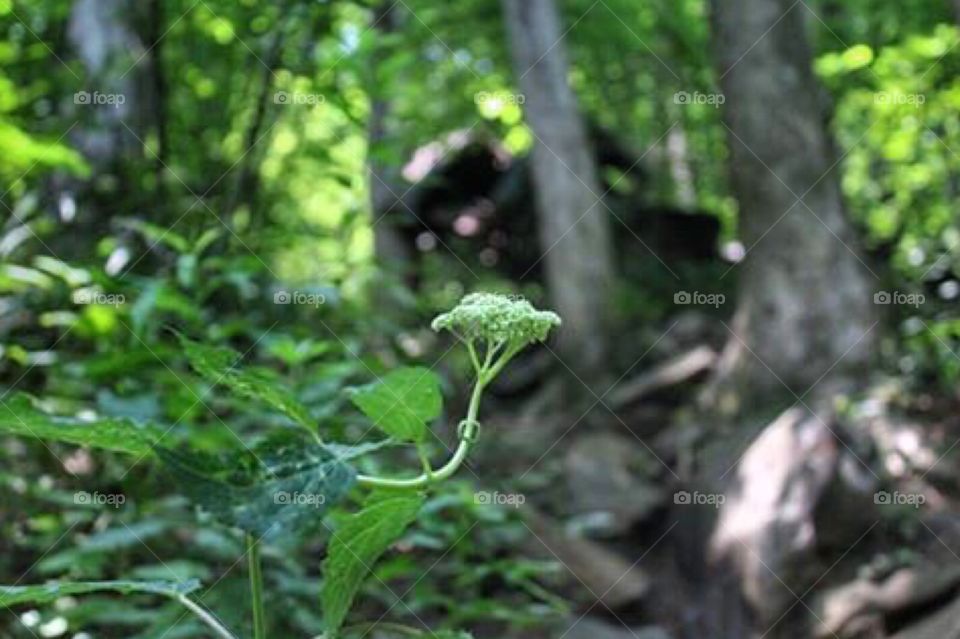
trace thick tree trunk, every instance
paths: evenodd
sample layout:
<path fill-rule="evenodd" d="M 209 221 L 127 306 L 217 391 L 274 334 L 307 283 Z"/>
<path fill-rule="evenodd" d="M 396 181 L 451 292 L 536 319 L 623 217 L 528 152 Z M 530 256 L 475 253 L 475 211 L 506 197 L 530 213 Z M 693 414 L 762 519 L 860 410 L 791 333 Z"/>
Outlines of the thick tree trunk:
<path fill-rule="evenodd" d="M 607 352 L 608 307 L 614 274 L 608 212 L 601 200 L 597 172 L 574 94 L 567 81 L 568 69 L 561 26 L 553 0 L 502 0 L 517 78 L 525 98 L 526 120 L 537 138 L 533 150 L 533 171 L 539 232 L 549 293 L 564 322 L 559 339 L 561 354 L 567 364 L 583 379 L 595 383 L 603 369 Z"/>
<path fill-rule="evenodd" d="M 740 235 L 748 251 L 741 267 L 739 304 L 732 324 L 733 335 L 723 357 L 720 376 L 733 384 L 718 384 L 718 388 L 747 389 L 754 398 L 771 389 L 782 391 L 782 383 L 800 395 L 829 372 L 840 378 L 863 372 L 870 359 L 876 343 L 874 293 L 878 285 L 860 253 L 855 235 L 844 213 L 838 179 L 837 159 L 828 136 L 817 84 L 811 70 L 803 7 L 788 0 L 713 0 L 712 13 L 718 70 L 725 99 L 723 118 L 729 133 L 733 189 L 740 205 Z"/>

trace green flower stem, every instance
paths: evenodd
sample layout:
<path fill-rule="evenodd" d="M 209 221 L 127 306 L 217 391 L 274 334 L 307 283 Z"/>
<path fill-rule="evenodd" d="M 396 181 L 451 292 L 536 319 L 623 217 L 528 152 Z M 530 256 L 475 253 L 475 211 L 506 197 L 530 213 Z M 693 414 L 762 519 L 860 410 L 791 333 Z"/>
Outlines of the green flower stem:
<path fill-rule="evenodd" d="M 237 639 L 237 637 L 233 634 L 224 626 L 209 612 L 201 606 L 186 596 L 181 594 L 176 598 L 180 603 L 200 618 L 215 634 L 223 639 Z"/>
<path fill-rule="evenodd" d="M 249 532 L 246 536 L 246 547 L 248 558 L 248 564 L 252 606 L 253 612 L 254 634 L 255 639 L 266 639 L 264 602 L 263 597 L 263 584 L 259 543 Z"/>
<path fill-rule="evenodd" d="M 407 490 L 414 490 L 449 478 L 456 472 L 466 459 L 475 440 L 477 426 L 470 426 L 469 433 L 461 432 L 458 447 L 445 465 L 435 471 L 431 469 L 422 447 L 418 445 L 418 454 L 424 467 L 424 472 L 418 476 L 406 479 L 391 478 L 363 475 L 357 475 L 357 482 L 362 486 Z M 477 425 L 481 399 L 483 390 L 502 370 L 511 359 L 525 347 L 526 341 L 498 341 L 487 346 L 483 364 L 480 364 L 475 345 L 472 340 L 466 343 L 477 373 L 477 378 L 470 400 L 465 421 L 469 425 Z"/>
<path fill-rule="evenodd" d="M 459 441 L 458 446 L 450 460 L 442 467 L 433 471 L 427 471 L 417 477 L 406 479 L 387 478 L 363 475 L 357 475 L 357 482 L 362 486 L 409 490 L 421 488 L 435 482 L 445 480 L 454 474 L 466 458 L 472 446 L 471 438 L 464 438 Z M 485 371 L 481 371 L 473 390 L 467 412 L 466 421 L 472 423 L 477 421 L 482 393 L 486 385 L 492 377 Z"/>

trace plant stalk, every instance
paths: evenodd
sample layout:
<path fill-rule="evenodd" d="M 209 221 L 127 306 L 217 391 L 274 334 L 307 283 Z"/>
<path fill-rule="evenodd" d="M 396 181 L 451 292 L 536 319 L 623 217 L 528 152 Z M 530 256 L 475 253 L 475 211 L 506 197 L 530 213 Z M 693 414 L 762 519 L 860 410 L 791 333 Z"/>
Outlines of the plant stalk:
<path fill-rule="evenodd" d="M 176 598 L 181 604 L 196 615 L 222 639 L 238 639 L 235 635 L 224 626 L 209 612 L 197 603 L 188 598 L 186 595 L 180 595 Z"/>
<path fill-rule="evenodd" d="M 246 533 L 246 547 L 248 558 L 248 564 L 255 639 L 266 639 L 265 615 L 263 597 L 263 583 L 259 543 L 252 534 Z"/>
<path fill-rule="evenodd" d="M 373 487 L 397 489 L 416 489 L 437 481 L 442 481 L 453 475 L 467 457 L 473 442 L 467 439 L 461 439 L 453 455 L 445 465 L 438 469 L 431 472 L 425 472 L 416 477 L 407 479 L 400 479 L 358 475 L 357 480 L 358 484 Z M 492 377 L 482 371 L 475 384 L 468 408 L 466 419 L 469 423 L 476 422 L 479 413 L 481 397 L 485 386 Z"/>

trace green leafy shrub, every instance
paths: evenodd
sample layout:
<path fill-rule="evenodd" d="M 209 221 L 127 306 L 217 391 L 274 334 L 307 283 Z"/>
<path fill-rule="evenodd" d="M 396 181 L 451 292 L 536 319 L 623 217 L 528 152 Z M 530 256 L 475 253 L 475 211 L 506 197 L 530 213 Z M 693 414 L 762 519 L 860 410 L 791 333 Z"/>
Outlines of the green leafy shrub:
<path fill-rule="evenodd" d="M 259 401 L 288 418 L 293 427 L 277 427 L 254 446 L 216 453 L 163 445 L 165 430 L 124 418 L 92 418 L 60 417 L 43 409 L 42 402 L 20 394 L 0 407 L 0 432 L 153 458 L 164 468 L 181 493 L 219 523 L 244 532 L 255 638 L 268 636 L 259 546 L 266 540 L 295 539 L 324 528 L 332 536 L 323 566 L 322 602 L 326 638 L 345 636 L 343 626 L 356 595 L 372 566 L 419 516 L 428 491 L 458 471 L 480 434 L 479 408 L 483 391 L 512 358 L 530 343 L 543 339 L 561 321 L 555 313 L 537 310 L 524 300 L 491 294 L 467 295 L 456 308 L 435 318 L 434 330 L 451 330 L 466 345 L 476 378 L 465 418 L 459 424 L 457 449 L 443 466 L 433 469 L 426 444 L 430 423 L 443 412 L 438 376 L 424 368 L 400 368 L 352 392 L 350 400 L 388 438 L 372 444 L 350 445 L 325 441 L 311 417 L 311 411 L 267 369 L 236 366 L 242 355 L 227 348 L 208 346 L 180 336 L 182 349 L 194 370 L 213 385 L 224 387 L 241 398 Z M 50 602 L 62 596 L 106 591 L 163 595 L 181 602 L 219 637 L 237 638 L 218 618 L 189 596 L 198 586 L 197 582 L 105 581 L 101 582 L 67 582 L 0 588 L 0 606 Z M 415 446 L 424 468 L 413 477 L 389 477 L 359 473 L 354 464 L 356 459 L 393 443 Z M 361 507 L 331 528 L 323 516 L 359 489 Z"/>

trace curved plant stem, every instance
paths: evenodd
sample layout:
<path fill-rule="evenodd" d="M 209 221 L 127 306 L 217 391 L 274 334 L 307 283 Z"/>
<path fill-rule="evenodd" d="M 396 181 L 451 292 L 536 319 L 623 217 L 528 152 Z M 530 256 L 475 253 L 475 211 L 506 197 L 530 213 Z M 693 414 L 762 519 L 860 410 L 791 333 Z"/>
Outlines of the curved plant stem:
<path fill-rule="evenodd" d="M 197 603 L 193 601 L 186 596 L 182 594 L 176 597 L 180 603 L 196 615 L 222 639 L 239 639 L 224 626 L 209 612 Z"/>
<path fill-rule="evenodd" d="M 246 547 L 248 558 L 249 575 L 255 639 L 265 639 L 266 637 L 263 597 L 263 585 L 259 545 L 258 541 L 249 532 L 246 536 Z"/>
<path fill-rule="evenodd" d="M 357 482 L 361 485 L 376 487 L 398 489 L 414 489 L 423 487 L 434 482 L 444 480 L 453 475 L 467 457 L 473 443 L 471 438 L 460 439 L 458 446 L 450 460 L 442 467 L 429 473 L 425 472 L 415 478 L 403 479 L 387 478 L 362 475 L 357 475 Z M 482 373 L 475 384 L 468 408 L 466 422 L 475 423 L 479 414 L 480 402 L 483 390 L 490 377 Z"/>

